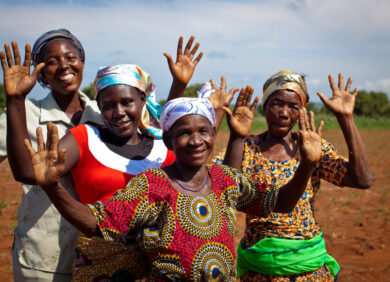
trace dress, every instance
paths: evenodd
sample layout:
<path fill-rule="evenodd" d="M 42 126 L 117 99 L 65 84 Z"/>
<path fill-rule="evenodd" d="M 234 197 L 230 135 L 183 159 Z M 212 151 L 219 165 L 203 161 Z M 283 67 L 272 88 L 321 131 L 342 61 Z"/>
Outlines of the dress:
<path fill-rule="evenodd" d="M 118 190 L 124 188 L 131 178 L 149 168 L 169 165 L 175 161 L 174 153 L 166 148 L 162 140 L 154 139 L 142 134 L 140 144 L 131 146 L 127 145 L 120 146 L 124 153 L 133 157 L 127 158 L 112 151 L 101 139 L 108 130 L 84 124 L 73 128 L 70 131 L 77 142 L 80 154 L 80 159 L 76 165 L 71 171 L 74 180 L 76 191 L 82 203 L 89 204 L 111 198 Z M 145 266 L 149 264 L 144 254 L 138 247 L 134 239 L 129 238 L 126 245 L 116 242 L 104 242 L 103 238 L 95 237 L 90 239 L 81 234 L 77 243 L 77 255 L 73 275 L 73 281 L 91 281 L 98 278 L 103 279 L 110 279 L 113 275 L 129 277 L 135 273 L 142 276 L 147 274 L 148 270 Z"/>
<path fill-rule="evenodd" d="M 58 281 L 58 274 L 68 276 L 67 281 L 71 280 L 72 266 L 74 259 L 74 248 L 78 234 L 77 230 L 61 216 L 43 190 L 38 186 L 21 183 L 23 193 L 17 216 L 18 222 L 14 232 L 14 244 L 12 249 L 14 260 L 13 269 L 15 281 L 24 281 L 26 276 L 18 271 L 20 267 L 24 268 L 23 272 L 29 270 L 43 273 L 42 277 L 38 276 L 39 281 Z M 25 103 L 28 133 L 34 150 L 37 150 L 36 129 L 39 125 L 42 129 L 43 137 L 46 143 L 47 130 L 46 125 L 49 121 L 57 126 L 59 137 L 63 137 L 69 129 L 75 126 L 58 105 L 53 95 L 49 93 L 43 100 L 26 99 Z M 91 122 L 97 124 L 103 124 L 96 102 L 91 100 L 84 94 L 80 92 L 79 96 L 84 108 L 80 123 Z M 4 160 L 7 156 L 6 139 L 6 121 L 7 115 L 5 111 L 0 117 L 0 160 Z M 76 196 L 71 175 L 67 175 L 61 179 L 61 184 Z M 28 273 L 28 277 L 34 276 L 34 273 Z M 47 279 L 50 273 L 55 276 Z"/>
<path fill-rule="evenodd" d="M 326 141 L 322 139 L 322 153 L 320 161 L 316 165 L 314 171 L 309 181 L 306 189 L 292 212 L 287 214 L 273 213 L 268 218 L 259 218 L 255 216 L 247 215 L 246 222 L 246 229 L 245 234 L 241 243 L 243 248 L 247 248 L 252 246 L 262 239 L 267 238 L 279 238 L 301 240 L 305 240 L 313 238 L 321 234 L 321 229 L 314 217 L 314 211 L 315 195 L 320 187 L 320 178 L 339 186 L 348 168 L 348 162 L 344 157 L 340 156 L 332 145 Z M 242 168 L 243 173 L 262 183 L 275 184 L 284 184 L 291 180 L 299 164 L 300 158 L 299 153 L 290 160 L 278 162 L 266 159 L 261 153 L 258 136 L 252 135 L 245 140 Z M 321 269 L 292 276 L 283 276 L 279 275 L 269 276 L 249 271 L 241 277 L 241 281 L 307 281 L 307 279 L 312 279 L 312 281 L 333 281 L 333 278 L 325 264 Z M 223 161 L 223 153 L 217 157 L 217 163 Z"/>
<path fill-rule="evenodd" d="M 120 191 L 112 198 L 104 202 L 98 202 L 89 206 L 97 220 L 98 225 L 105 240 L 111 240 L 120 241 L 130 230 L 137 230 L 137 240 L 145 249 L 152 263 L 152 273 L 155 280 L 164 279 L 177 281 L 182 280 L 209 281 L 236 281 L 235 270 L 233 266 L 235 257 L 233 237 L 235 233 L 236 210 L 254 214 L 259 217 L 266 216 L 273 210 L 278 190 L 268 185 L 259 184 L 251 179 L 245 177 L 237 170 L 224 166 L 207 166 L 212 184 L 211 192 L 206 196 L 200 196 L 194 197 L 181 194 L 173 188 L 169 181 L 160 170 L 155 168 L 146 171 L 133 179 L 124 190 Z"/>

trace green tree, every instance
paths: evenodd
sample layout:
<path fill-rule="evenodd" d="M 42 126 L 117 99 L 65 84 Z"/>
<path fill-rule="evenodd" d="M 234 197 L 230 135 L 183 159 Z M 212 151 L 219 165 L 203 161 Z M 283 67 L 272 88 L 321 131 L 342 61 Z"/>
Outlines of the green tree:
<path fill-rule="evenodd" d="M 375 91 L 368 92 L 364 90 L 359 91 L 356 99 L 355 108 L 355 112 L 357 115 L 371 117 L 390 117 L 390 105 L 389 100 L 386 93 L 380 92 L 373 92 Z"/>
<path fill-rule="evenodd" d="M 202 85 L 201 83 L 194 83 L 196 84 L 189 85 L 186 89 L 184 93 L 184 96 L 187 97 L 197 97 L 197 92 L 201 89 Z"/>
<path fill-rule="evenodd" d="M 6 96 L 5 92 L 4 85 L 0 83 L 0 112 L 1 114 L 4 110 L 6 105 Z"/>
<path fill-rule="evenodd" d="M 87 87 L 83 88 L 82 91 L 84 93 L 92 100 L 94 100 L 95 91 L 94 90 L 94 84 L 92 83 Z"/>

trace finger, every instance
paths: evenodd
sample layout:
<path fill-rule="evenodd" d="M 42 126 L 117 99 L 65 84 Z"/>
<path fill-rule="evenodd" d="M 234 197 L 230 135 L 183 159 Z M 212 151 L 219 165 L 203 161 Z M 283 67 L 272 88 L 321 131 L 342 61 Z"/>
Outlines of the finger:
<path fill-rule="evenodd" d="M 321 119 L 319 126 L 318 126 L 316 131 L 319 136 L 322 137 L 322 130 L 324 125 L 324 121 L 322 120 Z"/>
<path fill-rule="evenodd" d="M 37 145 L 38 149 L 38 152 L 44 151 L 45 148 L 44 143 L 42 132 L 42 128 L 40 127 L 39 126 L 36 130 L 37 139 L 38 147 Z"/>
<path fill-rule="evenodd" d="M 169 66 L 171 69 L 171 66 L 175 65 L 174 64 L 172 57 L 167 53 L 163 53 L 163 54 L 166 58 Z"/>
<path fill-rule="evenodd" d="M 45 63 L 41 62 L 43 63 L 38 64 L 33 71 L 31 75 L 35 80 L 37 79 L 39 74 L 45 65 Z"/>
<path fill-rule="evenodd" d="M 195 65 L 196 66 L 203 56 L 203 52 L 200 52 L 199 54 L 193 62 Z"/>
<path fill-rule="evenodd" d="M 59 154 L 59 158 L 57 162 L 59 166 L 63 167 L 65 163 L 65 159 L 66 149 L 61 149 L 60 153 Z"/>
<path fill-rule="evenodd" d="M 20 54 L 17 43 L 15 42 L 17 41 L 12 41 L 11 43 L 14 56 L 14 60 L 16 65 L 21 65 L 21 61 Z"/>
<path fill-rule="evenodd" d="M 352 78 L 350 76 L 347 81 L 347 84 L 345 88 L 345 91 L 350 92 L 350 90 L 352 82 Z"/>
<path fill-rule="evenodd" d="M 299 121 L 298 119 L 299 129 L 302 131 L 306 131 L 306 124 L 304 111 L 303 109 L 299 109 Z"/>
<path fill-rule="evenodd" d="M 10 67 L 14 65 L 13 59 L 12 57 L 11 50 L 9 44 L 5 44 L 4 46 L 7 59 L 8 65 Z"/>
<path fill-rule="evenodd" d="M 183 41 L 183 37 L 181 36 L 180 35 L 177 49 L 177 57 L 176 61 L 178 59 L 181 54 L 182 56 L 182 49 Z"/>
<path fill-rule="evenodd" d="M 352 95 L 356 97 L 358 93 L 359 89 L 358 91 L 358 88 L 355 88 L 352 94 Z"/>
<path fill-rule="evenodd" d="M 191 36 L 188 42 L 187 43 L 186 47 L 185 48 L 184 55 L 188 56 L 189 53 L 193 42 L 195 38 L 194 36 Z"/>
<path fill-rule="evenodd" d="M 325 94 L 324 94 L 321 92 L 317 92 L 317 94 L 321 100 L 325 105 L 328 105 L 329 101 Z"/>
<path fill-rule="evenodd" d="M 32 147 L 31 143 L 30 143 L 29 139 L 25 138 L 24 141 L 24 145 L 31 159 L 35 156 L 35 152 L 33 148 Z"/>
<path fill-rule="evenodd" d="M 233 118 L 233 114 L 231 110 L 230 109 L 230 108 L 224 106 L 223 108 L 227 115 L 229 120 L 232 118 Z"/>
<path fill-rule="evenodd" d="M 338 86 L 340 90 L 344 90 L 343 74 L 344 73 L 339 73 L 339 81 Z"/>
<path fill-rule="evenodd" d="M 225 105 L 230 105 L 230 104 L 233 99 L 234 95 L 239 89 L 240 88 L 234 88 L 230 90 L 227 96 L 228 96 L 225 101 Z"/>
<path fill-rule="evenodd" d="M 200 45 L 201 44 L 197 43 L 196 44 L 189 54 L 190 59 L 192 60 L 193 57 L 198 49 Z"/>
<path fill-rule="evenodd" d="M 303 108 L 305 119 L 305 124 L 306 130 L 309 130 L 310 129 L 310 125 L 309 120 L 307 113 L 307 109 L 305 108 Z"/>
<path fill-rule="evenodd" d="M 250 85 L 248 85 L 246 90 L 247 94 L 247 99 L 245 105 L 246 106 L 249 108 L 251 99 L 252 99 L 253 91 L 254 93 L 254 88 Z"/>
<path fill-rule="evenodd" d="M 56 125 L 52 124 L 51 125 L 51 144 L 51 150 L 56 152 L 58 151 L 59 141 L 58 130 Z"/>
<path fill-rule="evenodd" d="M 256 96 L 250 108 L 251 112 L 254 113 L 260 98 L 258 97 L 260 96 Z"/>
<path fill-rule="evenodd" d="M 310 130 L 314 132 L 316 130 L 315 126 L 314 113 L 311 111 L 309 111 L 309 118 Z"/>
<path fill-rule="evenodd" d="M 226 80 L 224 76 L 223 77 L 222 75 L 221 80 L 220 90 L 222 90 L 226 91 Z"/>
<path fill-rule="evenodd" d="M 242 88 L 240 91 L 239 96 L 237 98 L 235 106 L 235 109 L 242 106 L 244 97 L 246 93 L 245 88 Z"/>
<path fill-rule="evenodd" d="M 218 90 L 214 80 L 212 79 L 210 79 L 210 83 L 212 87 L 212 89 L 217 90 Z"/>
<path fill-rule="evenodd" d="M 1 51 L 0 54 L 1 65 L 3 70 L 4 71 L 8 70 L 8 65 L 7 67 L 5 52 L 3 51 Z"/>
<path fill-rule="evenodd" d="M 336 92 L 338 90 L 336 85 L 334 81 L 334 79 L 332 75 L 329 75 L 328 78 L 330 85 L 330 89 L 331 87 L 332 92 Z"/>
<path fill-rule="evenodd" d="M 31 46 L 28 44 L 26 44 L 25 49 L 25 55 L 24 66 L 30 68 L 31 64 Z"/>

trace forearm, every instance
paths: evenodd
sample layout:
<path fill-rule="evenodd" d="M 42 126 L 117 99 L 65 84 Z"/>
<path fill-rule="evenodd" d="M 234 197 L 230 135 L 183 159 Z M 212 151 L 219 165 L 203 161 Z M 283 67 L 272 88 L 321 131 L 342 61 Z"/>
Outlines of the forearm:
<path fill-rule="evenodd" d="M 305 190 L 308 182 L 312 174 L 315 163 L 306 163 L 303 161 L 301 161 L 293 177 L 288 183 L 284 185 L 280 188 L 276 204 L 274 209 L 274 213 L 275 212 L 287 213 L 292 211 Z"/>
<path fill-rule="evenodd" d="M 57 187 L 52 187 L 49 189 L 45 189 L 45 191 L 48 196 L 61 215 L 79 230 L 87 236 L 91 237 L 98 234 L 98 229 L 97 225 L 96 220 L 89 207 L 75 200 L 65 188 L 58 184 Z"/>
<path fill-rule="evenodd" d="M 15 179 L 18 181 L 29 184 L 35 184 L 35 178 L 29 155 L 24 145 L 24 138 L 30 139 L 28 133 L 26 119 L 25 97 L 11 97 L 7 96 L 7 154 L 9 159 L 9 163 Z"/>
<path fill-rule="evenodd" d="M 167 101 L 169 101 L 176 98 L 180 98 L 184 96 L 184 93 L 187 86 L 187 84 L 181 82 L 175 79 L 173 79 L 169 94 Z"/>
<path fill-rule="evenodd" d="M 214 109 L 215 111 L 215 115 L 216 119 L 215 126 L 216 133 L 218 133 L 219 129 L 225 115 L 225 112 L 222 107 L 221 109 Z"/>
<path fill-rule="evenodd" d="M 225 153 L 225 157 L 223 163 L 224 164 L 234 168 L 242 170 L 241 169 L 241 167 L 243 156 L 244 143 L 245 139 L 244 137 L 239 137 L 231 134 L 229 140 L 227 148 Z"/>
<path fill-rule="evenodd" d="M 354 122 L 353 115 L 349 116 L 338 116 L 337 119 L 339 123 L 343 133 L 345 140 L 347 144 L 349 155 L 349 165 L 348 170 L 342 181 L 343 185 L 349 186 L 357 188 L 369 188 L 372 184 L 372 178 L 369 167 L 367 155 L 363 141 L 359 132 Z"/>

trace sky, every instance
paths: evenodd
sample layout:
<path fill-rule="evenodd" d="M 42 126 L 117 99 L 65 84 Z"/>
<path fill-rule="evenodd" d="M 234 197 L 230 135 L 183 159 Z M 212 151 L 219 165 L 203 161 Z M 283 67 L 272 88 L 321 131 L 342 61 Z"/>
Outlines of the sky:
<path fill-rule="evenodd" d="M 201 83 L 210 79 L 218 81 L 223 74 L 226 78 L 228 87 L 243 87 L 248 84 L 254 86 L 256 95 L 261 97 L 263 84 L 268 77 L 282 69 L 288 69 L 306 74 L 309 93 L 311 101 L 319 102 L 316 92 L 320 91 L 331 96 L 328 80 L 328 73 L 336 76 L 340 71 L 354 79 L 353 87 L 370 91 L 383 91 L 390 95 L 390 1 L 386 0 L 261 0 L 218 0 L 212 1 L 168 0 L 164 1 L 78 0 L 59 1 L 39 0 L 0 0 L 0 47 L 14 39 L 22 50 L 26 43 L 32 44 L 42 34 L 52 29 L 65 28 L 75 34 L 82 43 L 86 53 L 86 62 L 82 87 L 88 86 L 93 80 L 99 67 L 121 63 L 130 63 L 139 65 L 150 74 L 156 86 L 157 100 L 166 98 L 172 81 L 166 60 L 162 54 L 168 51 L 175 59 L 178 39 L 181 34 L 185 42 L 193 34 L 204 54 L 190 83 Z M 41 98 L 49 92 L 37 84 L 30 95 L 34 98 Z"/>

